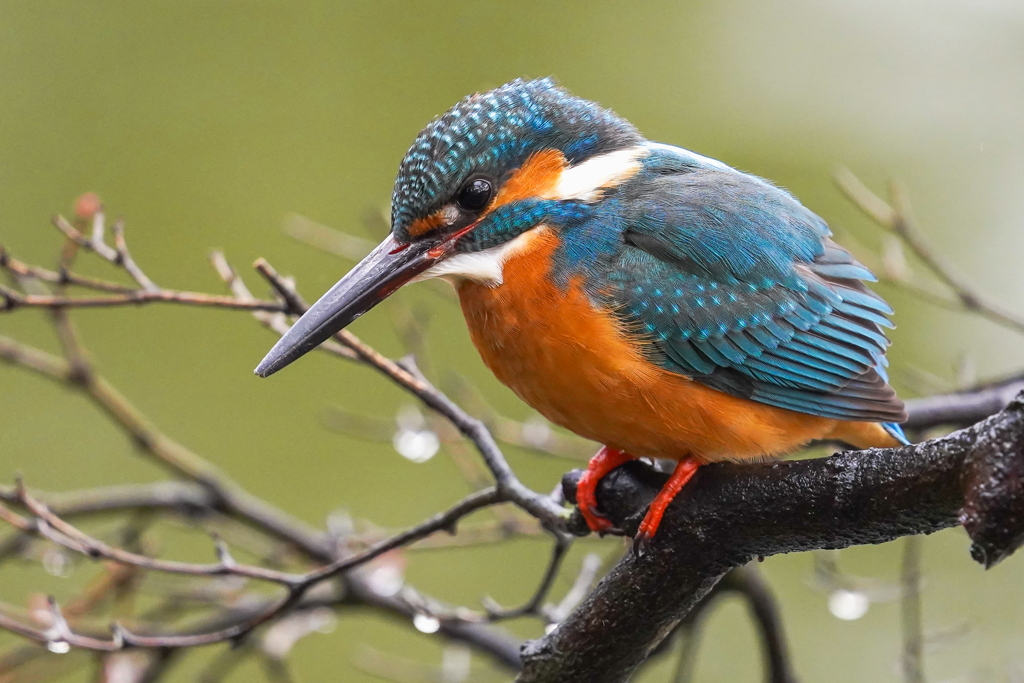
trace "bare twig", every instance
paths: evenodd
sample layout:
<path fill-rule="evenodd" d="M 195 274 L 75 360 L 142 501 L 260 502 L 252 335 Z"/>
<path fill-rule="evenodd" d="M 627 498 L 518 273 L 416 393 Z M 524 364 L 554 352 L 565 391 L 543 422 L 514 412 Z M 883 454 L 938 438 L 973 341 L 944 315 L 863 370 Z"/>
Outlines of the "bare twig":
<path fill-rule="evenodd" d="M 891 203 L 887 202 L 873 192 L 847 168 L 841 168 L 835 172 L 836 183 L 851 201 L 877 224 L 899 237 L 916 255 L 953 293 L 953 300 L 942 297 L 913 281 L 907 273 L 895 268 L 885 268 L 884 274 L 892 281 L 912 288 L 918 295 L 944 303 L 958 302 L 962 309 L 980 315 L 1017 332 L 1024 332 L 1024 316 L 1005 308 L 998 302 L 981 292 L 947 259 L 939 253 L 919 229 L 912 214 L 906 193 L 900 185 L 893 183 L 890 187 Z"/>
<path fill-rule="evenodd" d="M 722 591 L 738 593 L 745 599 L 753 620 L 758 627 L 762 648 L 766 678 L 769 683 L 795 683 L 796 679 L 792 666 L 778 605 L 774 596 L 760 572 L 752 563 L 730 571 L 720 584 Z"/>
<path fill-rule="evenodd" d="M 210 254 L 210 261 L 217 273 L 228 287 L 235 299 L 244 302 L 252 302 L 257 301 L 236 271 L 230 266 L 222 252 L 215 251 Z M 262 310 L 253 310 L 253 317 L 264 326 L 281 336 L 291 327 L 285 314 L 288 309 L 288 305 L 282 301 L 278 303 L 280 310 L 274 312 Z M 356 360 L 357 356 L 349 349 L 336 342 L 330 340 L 318 346 L 318 350 L 351 360 Z"/>
<path fill-rule="evenodd" d="M 54 271 L 37 266 L 26 264 L 16 259 L 0 246 L 0 267 L 16 278 L 24 278 L 29 277 L 52 285 L 63 286 L 72 285 L 94 290 L 121 293 L 128 293 L 136 291 L 136 288 L 118 283 L 76 274 L 71 272 L 64 268 L 59 271 Z"/>
<path fill-rule="evenodd" d="M 534 594 L 525 604 L 516 608 L 504 608 L 489 598 L 485 598 L 485 608 L 491 620 L 497 620 L 513 618 L 529 615 L 535 615 L 542 616 L 542 606 L 558 574 L 563 559 L 571 544 L 571 539 L 563 535 L 556 535 L 550 559 L 543 577 Z"/>
<path fill-rule="evenodd" d="M 76 646 L 94 650 L 113 651 L 126 646 L 157 648 L 178 648 L 205 645 L 241 638 L 256 628 L 296 606 L 313 586 L 362 565 L 383 554 L 440 530 L 452 530 L 459 519 L 478 509 L 501 502 L 497 490 L 493 488 L 472 494 L 446 512 L 438 514 L 411 529 L 384 540 L 358 554 L 338 560 L 326 566 L 298 575 L 237 563 L 222 551 L 220 561 L 214 564 L 202 565 L 154 559 L 112 547 L 85 534 L 56 516 L 20 487 L 18 498 L 38 519 L 34 523 L 13 513 L 0 504 L 0 518 L 24 532 L 35 532 L 67 548 L 96 558 L 100 557 L 144 569 L 196 576 L 218 576 L 231 575 L 276 582 L 288 588 L 288 595 L 274 606 L 239 623 L 212 632 L 183 635 L 138 636 L 116 626 L 111 640 L 100 643 L 97 639 L 83 640 L 65 628 L 61 631 L 64 640 Z M 41 631 L 26 631 L 24 627 L 16 632 L 44 643 L 54 639 Z"/>
<path fill-rule="evenodd" d="M 550 624 L 558 624 L 582 601 L 593 584 L 603 564 L 601 557 L 594 553 L 590 553 L 584 557 L 573 584 L 570 589 L 559 603 L 551 608 L 545 610 L 545 617 Z"/>
<path fill-rule="evenodd" d="M 73 372 L 70 362 L 0 336 L 0 358 L 21 364 L 54 379 L 84 390 L 97 404 L 132 436 L 142 449 L 176 472 L 201 483 L 214 494 L 216 508 L 226 510 L 278 537 L 312 552 L 319 558 L 332 560 L 325 573 L 309 577 L 311 584 L 339 574 L 370 559 L 392 547 L 387 540 L 350 559 L 353 564 L 333 559 L 332 544 L 317 538 L 281 513 L 248 495 L 197 456 L 152 428 L 132 406 L 88 366 Z M 286 599 L 264 614 L 255 616 L 243 624 L 234 624 L 215 632 L 163 639 L 136 635 L 122 629 L 117 638 L 99 647 L 112 647 L 111 643 L 145 647 L 183 647 L 239 637 L 278 613 L 292 607 L 295 599 Z M 498 638 L 478 633 L 471 628 L 454 625 L 442 629 L 452 637 L 475 641 L 510 663 L 519 659 L 514 649 L 504 649 Z M 363 588 L 356 578 L 349 576 L 345 580 L 361 600 L 388 610 L 403 610 L 401 605 Z M 96 638 L 83 640 L 77 637 L 67 641 L 76 646 L 96 646 Z M 448 527 L 456 520 L 445 518 L 433 522 Z M 415 534 L 404 536 L 400 543 L 415 541 Z M 304 592 L 308 588 L 300 587 L 296 592 Z M 235 285 L 236 295 L 242 287 Z"/>
<path fill-rule="evenodd" d="M 116 261 L 139 285 L 142 289 L 148 292 L 155 292 L 161 290 L 142 270 L 131 257 L 124 235 L 124 224 L 123 219 L 119 219 L 113 226 L 112 230 L 115 238 Z"/>
<path fill-rule="evenodd" d="M 901 620 L 903 647 L 901 662 L 905 683 L 925 683 L 922 665 L 923 635 L 921 620 L 920 587 L 920 569 L 921 537 L 912 536 L 904 539 L 901 575 Z"/>
<path fill-rule="evenodd" d="M 55 308 L 98 307 L 112 307 L 163 302 L 232 309 L 279 312 L 287 309 L 279 302 L 258 300 L 251 296 L 244 298 L 165 289 L 158 286 L 149 278 L 132 258 L 125 239 L 123 222 L 119 221 L 113 226 L 116 248 L 109 247 L 103 240 L 104 231 L 103 216 L 101 211 L 94 217 L 92 235 L 88 238 L 62 217 L 56 216 L 53 222 L 65 235 L 70 242 L 95 253 L 113 265 L 124 270 L 137 284 L 139 288 L 132 288 L 116 283 L 74 274 L 69 269 L 70 263 L 63 263 L 60 271 L 53 271 L 22 263 L 0 248 L 0 267 L 18 278 L 31 278 L 60 287 L 71 285 L 111 293 L 107 296 L 74 296 L 22 293 L 0 284 L 0 297 L 5 303 L 3 308 L 8 311 L 24 307 Z"/>
<path fill-rule="evenodd" d="M 292 238 L 326 252 L 334 254 L 350 260 L 360 260 L 372 251 L 375 244 L 369 240 L 351 235 L 319 223 L 299 214 L 292 214 L 287 217 L 283 231 Z"/>
<path fill-rule="evenodd" d="M 281 312 L 285 308 L 281 303 L 256 300 L 252 301 L 241 301 L 233 297 L 210 295 L 201 293 L 166 290 L 135 290 L 127 293 L 100 297 L 79 297 L 36 295 L 23 294 L 0 284 L 0 294 L 6 301 L 6 311 L 24 307 L 47 308 L 79 308 L 116 307 L 128 305 L 139 305 L 158 302 L 222 308 Z"/>
<path fill-rule="evenodd" d="M 966 426 L 982 420 L 1005 407 L 1018 394 L 1024 390 L 1024 376 L 1015 375 L 1004 379 L 983 384 L 975 388 L 957 392 L 914 399 L 907 401 L 908 420 L 904 424 L 907 429 L 918 430 L 945 425 Z"/>
<path fill-rule="evenodd" d="M 237 563 L 220 547 L 218 563 L 198 564 L 163 560 L 152 558 L 117 548 L 84 533 L 55 514 L 29 494 L 23 487 L 18 486 L 18 500 L 36 517 L 35 521 L 21 518 L 0 504 L 0 517 L 13 526 L 26 533 L 35 533 L 63 547 L 95 559 L 101 558 L 141 569 L 194 576 L 220 576 L 231 575 L 274 582 L 287 586 L 295 585 L 301 576 Z"/>

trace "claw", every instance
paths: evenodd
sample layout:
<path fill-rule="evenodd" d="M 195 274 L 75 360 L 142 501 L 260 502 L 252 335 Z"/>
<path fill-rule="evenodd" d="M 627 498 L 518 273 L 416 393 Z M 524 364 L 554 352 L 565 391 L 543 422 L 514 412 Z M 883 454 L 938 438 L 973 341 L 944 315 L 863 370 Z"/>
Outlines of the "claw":
<path fill-rule="evenodd" d="M 644 531 L 638 531 L 633 540 L 631 550 L 634 557 L 638 559 L 644 556 L 648 551 L 652 536 Z"/>
<path fill-rule="evenodd" d="M 578 482 L 576 496 L 579 509 L 592 532 L 602 534 L 614 528 L 614 524 L 609 520 L 598 510 L 596 498 L 596 488 L 602 478 L 608 473 L 620 465 L 632 459 L 630 455 L 620 450 L 604 447 L 591 459 L 587 469 Z"/>
<path fill-rule="evenodd" d="M 679 492 L 697 471 L 699 465 L 695 460 L 687 458 L 679 462 L 672 474 L 652 503 L 639 527 L 634 539 L 632 550 L 635 557 L 641 557 L 647 550 L 660 525 L 663 516 L 668 506 Z"/>

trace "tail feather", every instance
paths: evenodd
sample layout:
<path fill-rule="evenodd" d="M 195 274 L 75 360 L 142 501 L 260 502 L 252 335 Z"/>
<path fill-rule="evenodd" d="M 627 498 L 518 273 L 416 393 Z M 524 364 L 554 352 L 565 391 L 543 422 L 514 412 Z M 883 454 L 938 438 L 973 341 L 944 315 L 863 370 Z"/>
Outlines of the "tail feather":
<path fill-rule="evenodd" d="M 897 447 L 910 444 L 898 423 L 887 423 L 868 421 L 837 421 L 831 431 L 824 438 L 840 441 L 850 445 L 857 449 Z"/>
<path fill-rule="evenodd" d="M 891 436 L 903 445 L 911 445 L 911 442 L 909 441 L 900 425 L 896 423 L 891 422 L 887 423 L 881 423 L 882 428 Z"/>

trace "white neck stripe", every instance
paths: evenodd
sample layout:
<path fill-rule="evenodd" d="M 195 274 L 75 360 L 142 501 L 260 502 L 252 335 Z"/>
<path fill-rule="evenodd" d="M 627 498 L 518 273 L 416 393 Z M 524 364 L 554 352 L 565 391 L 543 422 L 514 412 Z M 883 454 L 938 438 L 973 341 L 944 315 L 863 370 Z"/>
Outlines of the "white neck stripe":
<path fill-rule="evenodd" d="M 574 199 L 589 202 L 599 199 L 603 189 L 616 186 L 636 174 L 642 168 L 641 159 L 649 154 L 650 150 L 644 146 L 637 146 L 593 157 L 563 170 L 554 188 L 542 195 L 543 198 L 561 200 Z"/>

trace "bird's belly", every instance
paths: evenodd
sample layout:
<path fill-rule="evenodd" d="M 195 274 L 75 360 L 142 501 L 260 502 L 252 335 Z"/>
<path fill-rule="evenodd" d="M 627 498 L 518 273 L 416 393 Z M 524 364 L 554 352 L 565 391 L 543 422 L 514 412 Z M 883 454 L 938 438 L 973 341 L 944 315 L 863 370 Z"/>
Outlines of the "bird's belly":
<path fill-rule="evenodd" d="M 585 437 L 636 455 L 679 459 L 690 455 L 702 461 L 757 458 L 788 452 L 814 438 L 824 437 L 835 425 L 835 421 L 768 406 L 719 392 L 652 364 L 620 330 L 618 322 L 607 312 L 595 309 L 577 281 L 562 289 L 549 279 L 551 253 L 558 244 L 551 232 L 541 228 L 528 249 L 504 263 L 503 284 L 493 287 L 466 280 L 457 285 L 461 304 L 474 343 L 486 364 L 502 382 L 549 420 Z"/>

